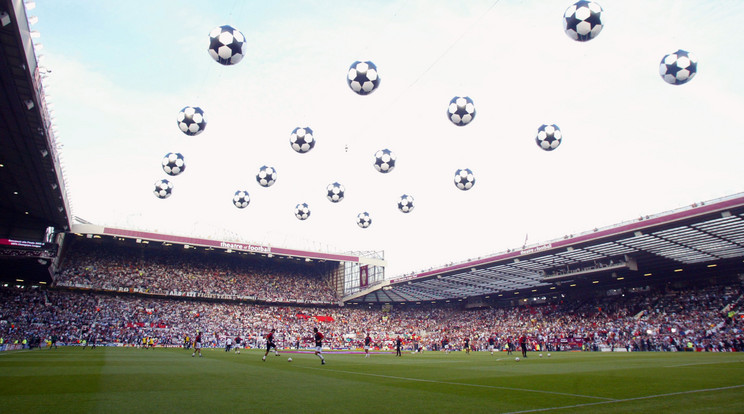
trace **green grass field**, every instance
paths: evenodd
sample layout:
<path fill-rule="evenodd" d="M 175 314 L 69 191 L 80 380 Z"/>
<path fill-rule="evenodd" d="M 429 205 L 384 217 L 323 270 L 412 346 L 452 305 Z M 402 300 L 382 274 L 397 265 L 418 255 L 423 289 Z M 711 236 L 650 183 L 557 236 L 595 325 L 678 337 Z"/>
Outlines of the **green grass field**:
<path fill-rule="evenodd" d="M 519 362 L 506 354 L 429 352 L 418 355 L 373 355 L 369 360 L 360 355 L 326 353 L 327 365 L 321 365 L 319 359 L 311 354 L 286 354 L 261 361 L 262 352 L 245 350 L 239 355 L 218 350 L 203 350 L 203 358 L 192 358 L 189 350 L 172 349 L 97 348 L 93 350 L 70 347 L 55 350 L 13 351 L 0 353 L 0 413 L 73 412 L 77 413 L 152 412 L 242 412 L 301 413 L 529 412 L 593 413 L 598 412 L 709 412 L 713 413 L 744 412 L 744 353 L 553 353 L 551 358 L 541 358 L 535 353 Z"/>

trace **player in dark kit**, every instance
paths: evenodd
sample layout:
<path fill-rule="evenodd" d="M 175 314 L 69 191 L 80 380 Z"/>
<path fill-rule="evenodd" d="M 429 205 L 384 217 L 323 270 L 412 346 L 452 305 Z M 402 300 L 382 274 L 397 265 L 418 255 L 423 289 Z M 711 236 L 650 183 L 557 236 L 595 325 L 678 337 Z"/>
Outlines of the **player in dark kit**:
<path fill-rule="evenodd" d="M 496 340 L 494 336 L 492 335 L 491 335 L 488 340 L 488 349 L 491 355 L 493 355 L 494 351 L 495 344 Z"/>
<path fill-rule="evenodd" d="M 520 336 L 519 341 L 521 348 L 523 357 L 526 358 L 527 358 L 527 339 L 526 334 L 523 333 L 521 337 Z"/>
<path fill-rule="evenodd" d="M 262 358 L 263 361 L 265 361 L 268 354 L 273 347 L 275 355 L 275 356 L 279 356 L 276 345 L 274 341 L 275 339 L 274 335 L 275 331 L 275 328 L 272 328 L 270 334 L 269 332 L 266 336 L 266 350 L 265 354 Z"/>
<path fill-rule="evenodd" d="M 321 364 L 325 364 L 325 360 L 322 354 L 322 341 L 324 337 L 322 333 L 320 332 L 319 331 L 317 327 L 314 328 L 315 351 L 315 355 L 319 357 L 321 360 Z"/>
<path fill-rule="evenodd" d="M 465 339 L 464 337 L 464 349 L 467 355 L 468 354 L 470 353 L 470 340 L 467 336 Z"/>
<path fill-rule="evenodd" d="M 396 356 L 402 356 L 401 350 L 402 342 L 400 336 L 398 336 L 395 343 L 396 345 Z"/>
<path fill-rule="evenodd" d="M 235 354 L 240 354 L 240 350 L 242 339 L 238 334 L 234 340 L 235 347 L 234 345 L 235 350 Z"/>
<path fill-rule="evenodd" d="M 369 350 L 371 345 L 372 339 L 369 334 L 369 332 L 368 332 L 365 338 L 364 342 L 365 358 L 368 358 L 369 356 Z"/>

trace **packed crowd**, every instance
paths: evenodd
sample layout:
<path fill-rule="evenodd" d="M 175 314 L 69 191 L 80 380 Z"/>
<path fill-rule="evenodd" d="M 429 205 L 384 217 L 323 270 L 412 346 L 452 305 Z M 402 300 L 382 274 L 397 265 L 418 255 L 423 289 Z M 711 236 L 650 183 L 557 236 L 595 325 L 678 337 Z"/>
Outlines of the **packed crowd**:
<path fill-rule="evenodd" d="M 497 307 L 469 310 L 456 306 L 398 306 L 385 310 L 377 306 L 316 307 L 272 306 L 233 301 L 222 302 L 160 298 L 125 293 L 113 294 L 74 291 L 7 288 L 0 289 L 0 340 L 7 344 L 25 340 L 34 345 L 55 338 L 59 343 L 76 344 L 87 342 L 140 345 L 143 338 L 152 338 L 155 344 L 162 346 L 181 346 L 198 332 L 202 332 L 203 342 L 220 348 L 226 339 L 240 336 L 248 347 L 263 347 L 265 333 L 276 328 L 279 347 L 310 347 L 312 327 L 319 327 L 326 337 L 326 346 L 339 349 L 359 347 L 368 332 L 377 348 L 391 349 L 396 338 L 401 337 L 407 349 L 442 350 L 446 344 L 449 349 L 460 349 L 467 337 L 473 349 L 485 349 L 493 336 L 497 349 L 503 349 L 523 335 L 529 338 L 531 349 L 553 351 L 569 349 L 647 351 L 681 351 L 690 349 L 712 351 L 742 351 L 744 347 L 744 323 L 736 313 L 742 303 L 742 286 L 738 284 L 681 290 L 664 289 L 591 299 L 575 299 L 530 306 Z"/>
<path fill-rule="evenodd" d="M 193 297 L 222 297 L 249 298 L 261 301 L 274 302 L 312 301 L 330 303 L 337 303 L 335 292 L 323 279 L 317 269 L 308 264 L 289 261 L 281 263 L 253 260 L 237 253 L 230 257 L 200 251 L 182 252 L 175 254 L 162 250 L 103 245 L 95 248 L 84 248 L 72 249 L 65 257 L 53 282 L 58 286 L 75 287 L 113 291 L 129 290 L 141 292 Z"/>

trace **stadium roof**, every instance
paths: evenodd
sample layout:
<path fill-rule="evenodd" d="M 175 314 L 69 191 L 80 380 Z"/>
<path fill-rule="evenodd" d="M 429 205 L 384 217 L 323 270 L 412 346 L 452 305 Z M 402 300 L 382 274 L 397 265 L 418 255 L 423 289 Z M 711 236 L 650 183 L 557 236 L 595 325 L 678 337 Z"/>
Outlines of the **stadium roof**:
<path fill-rule="evenodd" d="M 229 251 L 234 251 L 261 255 L 269 257 L 290 257 L 298 259 L 343 262 L 352 262 L 385 267 L 386 262 L 380 254 L 366 255 L 350 253 L 335 253 L 293 249 L 253 243 L 217 240 L 157 233 L 84 224 L 73 224 L 71 232 L 80 235 L 85 235 L 89 237 L 99 237 L 104 236 L 119 239 L 134 239 L 138 242 L 157 242 L 165 244 L 181 245 L 186 248 L 199 247 L 211 250 L 215 249 Z"/>
<path fill-rule="evenodd" d="M 26 14 L 24 2 L 20 0 L 0 0 L 0 11 L 2 18 L 0 29 L 0 129 L 2 140 L 0 147 L 0 238 L 42 241 L 47 227 L 53 226 L 58 230 L 67 230 L 70 222 L 66 193 L 52 128 L 52 124 L 43 90 L 42 79 L 45 74 L 45 68 L 38 66 L 33 41 Z"/>
<path fill-rule="evenodd" d="M 395 278 L 346 298 L 347 302 L 355 303 L 445 301 L 495 296 L 517 298 L 540 296 L 569 288 L 605 286 L 612 288 L 637 283 L 639 279 L 648 279 L 712 276 L 718 273 L 744 272 L 744 193 L 622 223 L 602 229 L 594 229 L 578 235 L 567 235 L 562 239 L 510 250 L 490 256 Z"/>

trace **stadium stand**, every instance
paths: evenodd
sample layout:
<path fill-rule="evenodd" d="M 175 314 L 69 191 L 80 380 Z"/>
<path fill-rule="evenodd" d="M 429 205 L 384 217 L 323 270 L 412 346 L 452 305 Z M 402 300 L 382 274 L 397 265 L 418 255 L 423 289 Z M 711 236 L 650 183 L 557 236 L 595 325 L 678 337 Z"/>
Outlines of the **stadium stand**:
<path fill-rule="evenodd" d="M 93 341 L 107 345 L 139 345 L 143 337 L 153 337 L 158 346 L 181 346 L 186 337 L 202 331 L 209 346 L 221 347 L 227 337 L 242 336 L 250 347 L 262 347 L 262 336 L 272 327 L 276 328 L 280 347 L 310 347 L 312 326 L 323 326 L 330 349 L 358 348 L 366 332 L 370 332 L 378 348 L 392 349 L 394 338 L 403 336 L 408 349 L 418 346 L 430 350 L 440 350 L 445 339 L 456 351 L 467 337 L 475 349 L 485 349 L 488 336 L 495 335 L 500 349 L 524 333 L 531 339 L 531 350 L 557 351 L 582 349 L 588 351 L 741 351 L 744 339 L 742 318 L 736 311 L 741 303 L 742 285 L 733 278 L 730 284 L 676 288 L 668 285 L 645 289 L 629 290 L 626 294 L 593 298 L 582 296 L 536 305 L 493 307 L 469 310 L 457 305 L 402 306 L 391 309 L 379 306 L 361 307 L 317 307 L 275 306 L 228 301 L 187 300 L 145 296 L 131 293 L 108 293 L 7 287 L 0 289 L 0 299 L 3 305 L 0 315 L 0 334 L 5 344 L 26 343 L 44 345 L 53 335 L 61 343 L 78 345 Z"/>
<path fill-rule="evenodd" d="M 318 267 L 303 262 L 260 260 L 244 256 L 211 254 L 201 251 L 180 252 L 176 254 L 173 250 L 99 243 L 95 243 L 83 238 L 71 241 L 72 248 L 62 263 L 55 279 L 55 284 L 59 286 L 112 291 L 136 291 L 141 293 L 160 294 L 175 296 L 250 299 L 267 302 L 293 302 L 310 300 L 335 304 L 338 300 L 332 287 L 321 278 Z"/>

